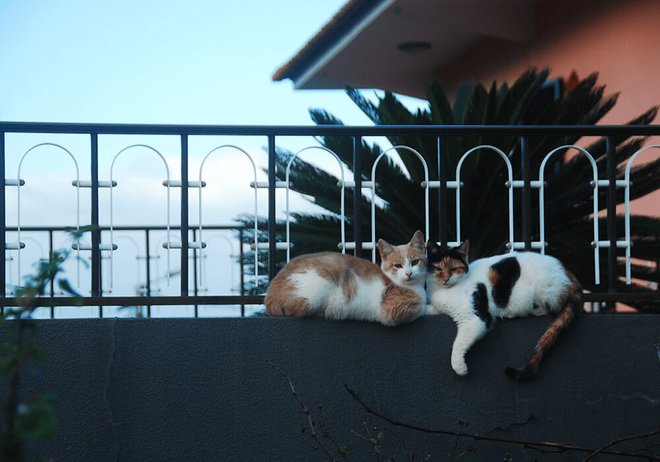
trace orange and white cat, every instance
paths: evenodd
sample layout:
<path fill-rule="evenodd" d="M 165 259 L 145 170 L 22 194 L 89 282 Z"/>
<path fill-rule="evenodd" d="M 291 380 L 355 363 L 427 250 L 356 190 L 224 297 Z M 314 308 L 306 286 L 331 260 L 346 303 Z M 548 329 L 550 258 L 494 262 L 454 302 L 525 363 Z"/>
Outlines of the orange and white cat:
<path fill-rule="evenodd" d="M 349 255 L 327 252 L 302 255 L 291 260 L 272 280 L 265 298 L 265 303 L 269 316 L 319 316 L 335 320 L 347 319 L 379 322 L 389 327 L 412 321 L 426 313 L 426 297 L 424 288 L 426 273 L 425 243 L 423 234 L 418 230 L 408 244 L 393 246 L 381 239 L 377 244 L 382 262 L 380 267 L 369 261 Z"/>

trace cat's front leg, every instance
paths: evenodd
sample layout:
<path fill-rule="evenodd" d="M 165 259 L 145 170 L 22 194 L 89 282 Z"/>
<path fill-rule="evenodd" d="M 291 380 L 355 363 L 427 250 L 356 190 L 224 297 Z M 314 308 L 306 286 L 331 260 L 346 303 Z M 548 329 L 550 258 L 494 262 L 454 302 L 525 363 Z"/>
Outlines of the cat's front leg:
<path fill-rule="evenodd" d="M 468 372 L 468 368 L 465 360 L 465 356 L 474 343 L 484 336 L 487 331 L 486 323 L 482 321 L 479 317 L 475 316 L 457 322 L 457 334 L 452 348 L 451 363 L 452 368 L 458 375 L 465 376 Z"/>

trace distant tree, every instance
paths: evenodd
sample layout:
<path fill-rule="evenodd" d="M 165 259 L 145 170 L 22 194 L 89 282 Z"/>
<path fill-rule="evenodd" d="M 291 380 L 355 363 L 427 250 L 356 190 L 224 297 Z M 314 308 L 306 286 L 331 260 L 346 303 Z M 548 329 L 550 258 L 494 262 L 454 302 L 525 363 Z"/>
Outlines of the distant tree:
<path fill-rule="evenodd" d="M 603 86 L 597 84 L 597 73 L 578 81 L 559 98 L 539 104 L 549 73 L 547 69 L 539 71 L 531 69 L 520 76 L 512 85 L 492 83 L 489 88 L 479 84 L 462 83 L 452 104 L 437 82 L 426 88 L 427 108 L 411 112 L 392 92 L 386 91 L 374 104 L 356 90 L 348 89 L 347 93 L 356 105 L 377 125 L 403 124 L 434 125 L 506 124 L 581 125 L 597 124 L 614 106 L 619 94 L 605 95 Z M 594 285 L 592 239 L 592 207 L 593 189 L 588 184 L 592 174 L 590 165 L 583 155 L 563 157 L 557 154 L 546 169 L 546 203 L 545 207 L 547 252 L 559 258 L 576 274 L 586 288 L 593 291 L 604 290 Z M 504 161 L 493 152 L 481 152 L 468 158 L 462 168 L 461 181 L 465 184 L 461 198 L 461 238 L 470 239 L 471 259 L 504 252 L 508 237 L 507 195 L 504 185 L 507 176 Z M 418 159 L 404 153 L 398 163 L 388 158 L 378 166 L 376 217 L 378 237 L 396 243 L 406 242 L 416 229 L 424 228 L 423 169 Z M 294 243 L 293 254 L 297 255 L 316 251 L 337 249 L 340 206 L 337 177 L 299 158 L 293 161 L 290 177 L 291 188 L 325 211 L 318 213 L 294 213 L 290 239 Z M 520 144 L 517 137 L 494 135 L 479 136 L 450 136 L 446 140 L 445 179 L 452 179 L 459 159 L 470 148 L 483 144 L 496 146 L 511 157 L 514 179 L 521 179 Z M 606 178 L 606 144 L 604 139 L 581 140 L 577 137 L 535 136 L 529 138 L 528 151 L 531 172 L 534 178 L 545 155 L 560 145 L 581 143 L 597 161 L 600 178 Z M 657 261 L 660 256 L 660 218 L 632 215 L 632 257 Z M 660 188 L 660 158 L 655 160 L 633 167 L 631 198 L 638 199 Z M 431 180 L 438 178 L 436 137 L 392 136 L 387 139 L 393 145 L 404 145 L 416 149 L 426 159 Z M 647 140 L 643 137 L 614 137 L 618 178 L 622 178 L 625 163 Z M 320 137 L 319 142 L 336 153 L 345 165 L 348 178 L 352 178 L 352 141 L 350 137 Z M 633 264 L 632 275 L 638 282 L 629 287 L 620 279 L 616 288 L 620 291 L 649 291 L 648 282 L 658 281 L 658 272 L 641 264 Z M 360 147 L 364 181 L 383 147 L 363 141 Z M 314 122 L 319 125 L 342 125 L 341 120 L 321 108 L 309 111 Z M 437 194 L 430 194 L 430 233 L 432 238 L 439 238 Z M 447 201 L 445 228 L 451 241 L 455 235 L 455 205 L 451 195 Z M 362 233 L 367 239 L 370 235 L 370 201 L 365 195 L 362 201 Z M 282 181 L 291 153 L 281 149 L 277 153 L 277 178 Z M 347 238 L 351 240 L 353 191 L 346 190 Z M 628 123 L 642 125 L 651 123 L 659 109 L 653 107 Z M 533 238 L 538 240 L 538 202 L 535 193 L 531 205 Z M 599 206 L 601 210 L 607 207 L 607 188 L 599 188 Z M 658 306 L 639 304 L 637 308 L 643 311 L 658 311 Z M 259 225 L 264 234 L 259 239 L 266 241 L 267 221 L 262 219 Z M 514 210 L 521 210 L 521 194 L 515 193 Z M 284 240 L 284 223 L 278 222 L 278 240 Z M 617 229 L 622 234 L 624 227 L 623 216 L 617 216 Z M 617 190 L 617 204 L 624 203 L 623 189 Z M 606 274 L 605 250 L 601 260 L 603 280 Z M 605 239 L 606 221 L 601 219 L 601 239 Z M 516 224 L 516 240 L 522 241 L 519 220 Z M 625 274 L 623 262 L 619 261 L 618 275 Z M 253 217 L 243 216 L 242 221 L 249 225 Z M 245 233 L 245 241 L 251 243 L 252 233 Z M 245 259 L 246 269 L 251 263 L 249 256 Z"/>

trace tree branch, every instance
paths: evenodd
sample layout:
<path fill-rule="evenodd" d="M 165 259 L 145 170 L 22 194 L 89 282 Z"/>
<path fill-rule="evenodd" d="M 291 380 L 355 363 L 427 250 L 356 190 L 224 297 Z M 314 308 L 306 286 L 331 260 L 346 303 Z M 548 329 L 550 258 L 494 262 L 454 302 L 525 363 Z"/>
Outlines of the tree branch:
<path fill-rule="evenodd" d="M 318 446 L 326 455 L 330 460 L 335 461 L 337 460 L 337 456 L 326 446 L 320 438 L 310 412 L 307 406 L 298 393 L 293 383 L 287 374 L 280 368 L 268 361 L 268 363 L 288 384 L 293 397 L 296 401 L 306 417 L 308 422 L 312 437 Z M 341 458 L 348 461 L 349 459 L 340 449 L 339 454 Z"/>
<path fill-rule="evenodd" d="M 656 430 L 651 432 L 643 434 L 635 435 L 630 436 L 617 439 L 612 441 L 591 453 L 583 460 L 586 462 L 592 459 L 597 455 L 604 452 L 607 449 L 622 442 L 638 439 L 646 438 L 655 435 L 660 434 L 660 430 Z"/>
<path fill-rule="evenodd" d="M 435 429 L 407 423 L 396 420 L 375 409 L 368 404 L 355 392 L 347 385 L 344 383 L 344 387 L 351 396 L 366 412 L 379 418 L 395 426 L 429 434 L 437 434 L 458 437 L 463 437 L 470 438 L 476 441 L 506 442 L 532 448 L 550 448 L 558 452 L 572 451 L 593 453 L 599 450 L 601 454 L 606 454 L 638 458 L 655 461 L 660 461 L 660 457 L 653 455 L 646 455 L 635 453 L 609 450 L 604 447 L 599 449 L 593 448 L 589 448 L 563 443 L 506 438 L 474 433 L 459 432 L 441 429 Z M 633 437 L 627 437 L 633 439 Z"/>

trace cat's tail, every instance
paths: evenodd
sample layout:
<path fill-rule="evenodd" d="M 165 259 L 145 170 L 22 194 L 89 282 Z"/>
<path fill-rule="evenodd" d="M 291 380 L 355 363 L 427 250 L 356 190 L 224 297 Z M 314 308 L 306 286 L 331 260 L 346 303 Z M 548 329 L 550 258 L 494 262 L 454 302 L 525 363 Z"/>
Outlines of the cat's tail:
<path fill-rule="evenodd" d="M 541 361 L 546 354 L 556 342 L 560 333 L 570 326 L 576 316 L 582 309 L 582 289 L 580 284 L 577 280 L 574 275 L 567 271 L 571 284 L 567 286 L 560 298 L 560 302 L 561 310 L 542 336 L 537 343 L 533 351 L 532 357 L 524 368 L 520 369 L 508 367 L 505 370 L 506 375 L 512 379 L 521 382 L 527 381 L 537 373 Z"/>

